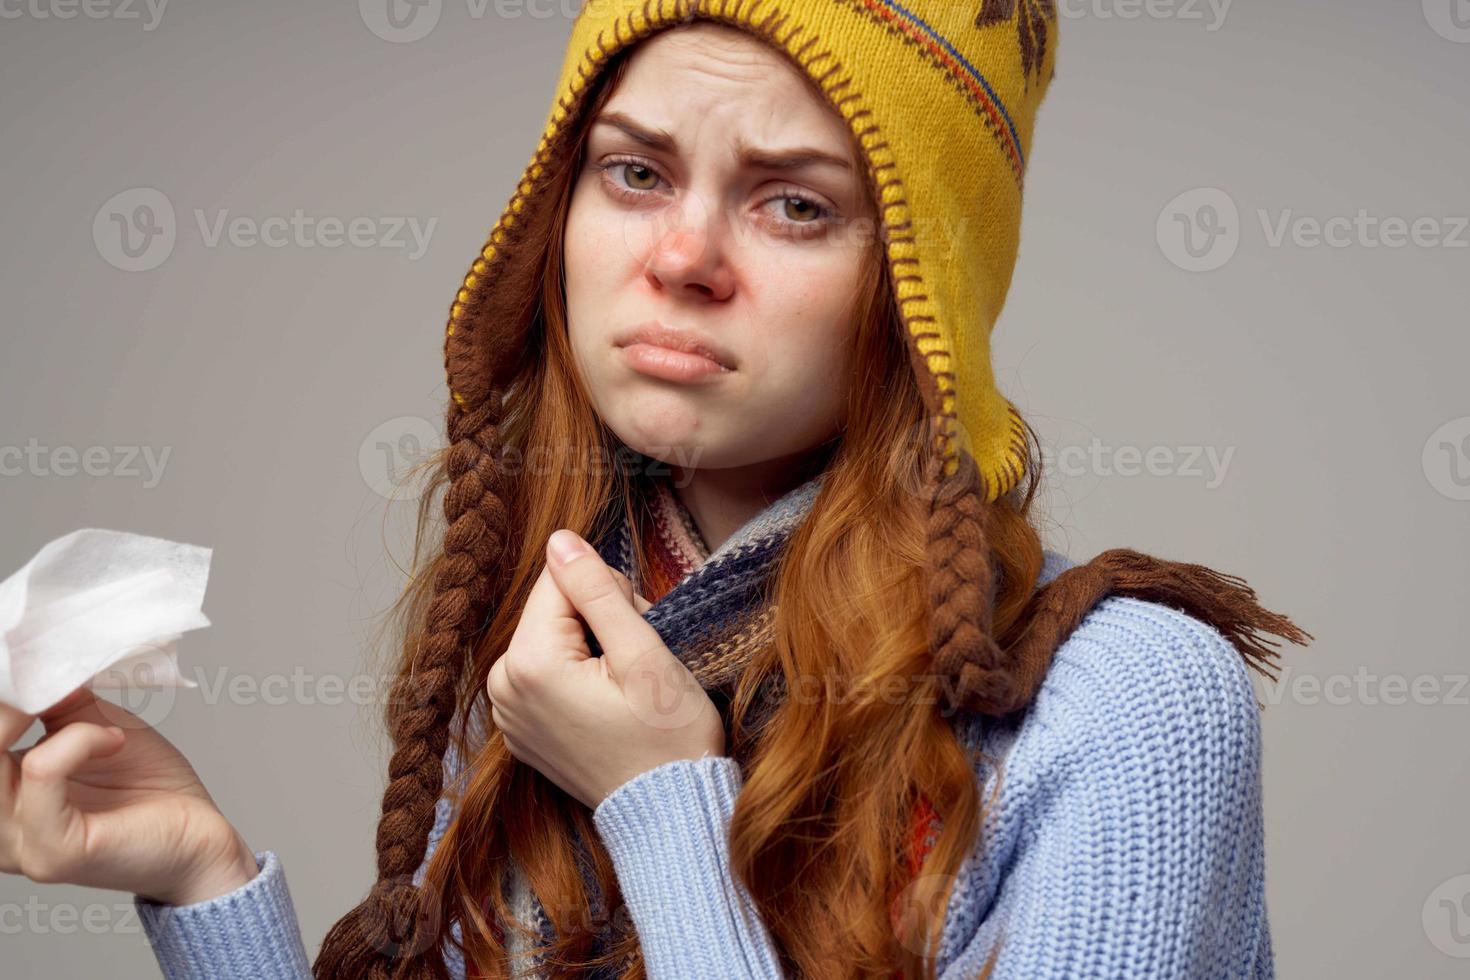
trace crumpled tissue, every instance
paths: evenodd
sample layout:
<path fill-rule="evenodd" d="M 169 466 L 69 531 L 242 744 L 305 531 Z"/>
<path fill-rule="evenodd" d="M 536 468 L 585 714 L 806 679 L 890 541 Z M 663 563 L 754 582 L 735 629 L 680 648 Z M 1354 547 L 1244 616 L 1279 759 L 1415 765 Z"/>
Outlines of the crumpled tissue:
<path fill-rule="evenodd" d="M 183 632 L 211 625 L 201 608 L 213 549 L 125 532 L 85 527 L 49 542 L 21 569 L 0 583 L 0 702 L 34 715 L 57 703 L 81 686 L 102 689 L 136 686 L 198 687 L 178 671 L 176 643 Z"/>

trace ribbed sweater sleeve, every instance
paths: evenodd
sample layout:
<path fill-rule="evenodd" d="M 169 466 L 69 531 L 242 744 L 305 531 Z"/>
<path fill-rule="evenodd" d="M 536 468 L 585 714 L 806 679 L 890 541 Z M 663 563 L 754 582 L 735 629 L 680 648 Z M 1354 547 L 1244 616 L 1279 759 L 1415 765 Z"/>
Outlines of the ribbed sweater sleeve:
<path fill-rule="evenodd" d="M 982 847 L 964 873 L 971 887 L 950 904 L 944 944 L 959 951 L 944 977 L 974 977 L 1004 930 L 993 980 L 1089 977 L 1093 980 L 1271 980 L 1274 970 L 1264 891 L 1264 849 L 1259 711 L 1242 657 L 1217 629 L 1167 606 L 1114 596 L 1097 605 L 1058 652 L 1036 700 L 1022 723 L 994 726 L 985 739 L 987 755 L 1005 758 L 999 800 L 986 815 Z M 996 770 L 987 771 L 985 798 L 996 788 Z"/>
<path fill-rule="evenodd" d="M 225 978 L 250 978 L 254 980 L 305 980 L 312 975 L 282 864 L 273 851 L 254 851 L 260 873 L 240 888 L 210 900 L 183 906 L 163 904 L 135 895 L 134 903 L 165 980 L 221 980 Z"/>
<path fill-rule="evenodd" d="M 777 952 L 750 896 L 731 871 L 727 830 L 742 780 L 738 764 L 729 756 L 667 762 L 637 775 L 614 790 L 593 811 L 594 824 L 612 860 L 620 888 L 638 934 L 649 980 L 743 980 L 781 977 Z"/>

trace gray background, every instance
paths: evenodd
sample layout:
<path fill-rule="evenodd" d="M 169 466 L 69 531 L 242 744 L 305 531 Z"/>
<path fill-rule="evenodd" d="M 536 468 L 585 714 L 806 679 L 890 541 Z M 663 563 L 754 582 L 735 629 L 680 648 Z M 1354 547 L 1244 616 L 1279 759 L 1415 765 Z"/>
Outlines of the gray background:
<path fill-rule="evenodd" d="M 1462 977 L 1470 966 L 1467 557 L 1470 553 L 1470 339 L 1466 93 L 1470 72 L 1470 5 L 1463 0 L 1239 3 L 1223 12 L 1192 3 L 1072 0 L 1064 6 L 1059 75 L 1044 106 L 1031 160 L 1021 259 L 995 348 L 999 379 L 1055 453 L 1049 479 L 1050 543 L 1079 559 L 1121 545 L 1236 572 L 1318 639 L 1284 651 L 1292 672 L 1264 713 L 1268 902 L 1281 977 Z M 401 462 L 442 423 L 441 331 L 454 289 L 507 199 L 541 132 L 569 26 L 565 7 L 444 3 L 432 31 L 405 43 L 354 3 L 176 3 L 155 24 L 145 6 L 49 7 L 32 0 L 0 19 L 3 352 L 0 356 L 0 447 L 39 447 L 0 479 L 0 574 L 10 574 L 48 540 L 85 525 L 130 530 L 213 547 L 207 629 L 184 636 L 184 669 L 212 687 L 155 696 L 147 706 L 251 844 L 282 855 L 312 955 L 326 929 L 369 887 L 385 748 L 372 708 L 314 684 L 365 676 L 374 619 L 400 588 L 413 490 L 387 499 L 388 445 Z M 6 977 L 152 977 L 157 971 L 126 894 L 0 879 L 0 954 Z M 206 217 L 368 219 L 374 245 L 207 243 L 194 212 Z M 94 219 L 136 210 L 143 187 L 159 192 L 176 211 L 177 241 L 148 271 L 125 271 L 116 236 L 94 240 Z M 1359 214 L 1425 220 L 1419 242 L 1390 248 L 1370 228 L 1335 246 L 1300 238 L 1274 245 L 1263 224 Z M 1207 223 L 1222 194 L 1239 210 L 1194 272 L 1174 215 Z M 426 252 L 377 243 L 399 217 L 434 223 Z M 70 476 L 65 447 L 108 462 Z M 1229 461 L 1222 471 L 1189 461 L 1199 450 Z M 158 479 L 124 447 L 164 460 Z M 1125 469 L 1153 452 L 1152 472 Z"/>

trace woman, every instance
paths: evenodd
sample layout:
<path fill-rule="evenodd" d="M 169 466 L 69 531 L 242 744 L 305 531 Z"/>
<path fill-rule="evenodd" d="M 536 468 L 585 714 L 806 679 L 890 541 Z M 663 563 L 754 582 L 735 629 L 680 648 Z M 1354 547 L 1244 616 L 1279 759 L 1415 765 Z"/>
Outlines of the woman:
<path fill-rule="evenodd" d="M 446 342 L 449 445 L 437 462 L 446 526 L 419 536 L 437 544 L 402 603 L 405 652 L 386 718 L 396 741 L 377 839 L 378 883 L 324 938 L 315 977 L 541 976 L 658 977 L 1260 977 L 1273 975 L 1263 884 L 1258 711 L 1246 673 L 1276 656 L 1255 632 L 1309 639 L 1234 577 L 1117 548 L 1081 566 L 1042 548 L 1029 514 L 1039 468 L 1029 428 L 993 385 L 987 343 L 1015 262 L 1023 174 L 1035 113 L 1054 71 L 1056 14 L 1049 0 L 901 6 L 889 0 L 797 0 L 779 8 L 593 0 L 577 20 L 545 139 L 451 306 Z M 177 752 L 150 729 L 111 730 L 85 690 L 44 715 L 46 740 L 11 757 L 0 844 L 7 872 L 132 890 L 167 977 L 304 977 L 308 965 L 279 859 L 244 845 Z M 31 719 L 6 716 L 7 746 Z"/>

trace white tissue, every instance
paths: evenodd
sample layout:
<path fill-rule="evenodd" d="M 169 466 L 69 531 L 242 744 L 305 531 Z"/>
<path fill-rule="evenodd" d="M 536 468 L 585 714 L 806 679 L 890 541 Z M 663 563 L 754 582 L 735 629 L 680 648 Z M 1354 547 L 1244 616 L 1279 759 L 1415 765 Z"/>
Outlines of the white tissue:
<path fill-rule="evenodd" d="M 183 632 L 211 625 L 201 609 L 212 549 L 119 531 L 84 528 L 51 541 L 18 571 L 0 584 L 0 702 L 34 715 L 60 701 L 80 686 L 102 689 L 130 686 L 198 687 L 178 671 L 176 642 Z"/>

